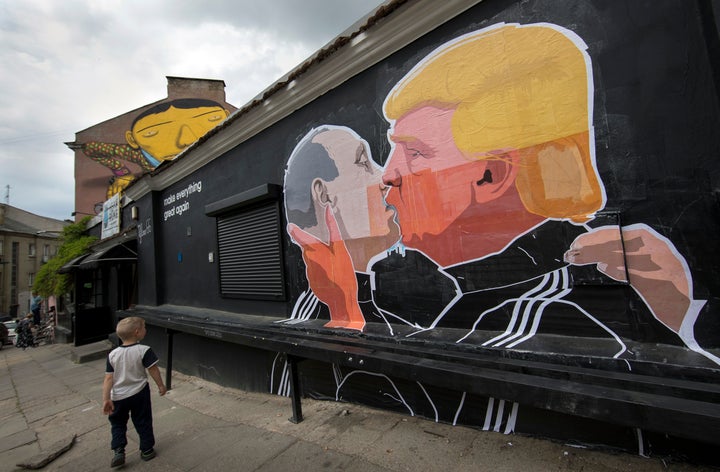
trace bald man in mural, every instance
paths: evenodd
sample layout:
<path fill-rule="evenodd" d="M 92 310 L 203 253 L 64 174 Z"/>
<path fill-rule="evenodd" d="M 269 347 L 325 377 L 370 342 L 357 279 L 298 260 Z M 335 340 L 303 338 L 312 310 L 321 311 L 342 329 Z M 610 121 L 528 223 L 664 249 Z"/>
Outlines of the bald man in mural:
<path fill-rule="evenodd" d="M 399 238 L 399 229 L 394 220 L 394 212 L 385 206 L 384 197 L 387 187 L 382 184 L 382 171 L 371 158 L 368 143 L 349 128 L 327 125 L 309 131 L 296 146 L 288 162 L 285 179 L 285 202 L 289 234 L 302 249 L 307 269 L 307 277 L 313 293 L 328 306 L 331 318 L 326 327 L 362 330 L 365 325 L 365 318 L 359 306 L 370 298 L 367 286 L 367 266 L 372 257 L 396 243 Z M 315 301 L 312 297 L 304 301 L 307 306 Z"/>
<path fill-rule="evenodd" d="M 125 134 L 126 143 L 120 144 L 94 142 L 69 144 L 72 149 L 81 148 L 86 156 L 109 169 L 113 175 L 107 190 L 106 199 L 121 191 L 135 179 L 130 169 L 122 161 L 136 164 L 145 172 L 151 171 L 164 161 L 173 158 L 225 119 L 229 114 L 220 104 L 212 100 L 186 98 L 160 103 L 141 113 L 134 120 L 130 129 Z"/>
<path fill-rule="evenodd" d="M 596 168 L 592 108 L 593 96 L 591 66 L 584 42 L 571 31 L 549 24 L 527 25 L 499 24 L 458 38 L 433 51 L 397 83 L 384 102 L 383 112 L 391 125 L 388 135 L 392 148 L 382 179 L 391 188 L 385 199 L 396 211 L 402 234 L 402 244 L 370 261 L 374 303 L 383 313 L 416 329 L 415 335 L 437 328 L 459 330 L 458 342 L 498 347 L 613 356 L 627 356 L 626 340 L 683 344 L 718 364 L 720 360 L 696 344 L 693 327 L 706 301 L 693 298 L 692 278 L 687 263 L 670 241 L 646 225 L 591 227 L 606 202 L 604 187 Z M 602 298 L 574 285 L 570 271 L 580 265 L 592 265 L 604 276 L 621 283 L 605 286 Z M 333 261 L 341 248 L 294 239 L 313 253 L 304 257 L 326 267 L 322 274 L 335 279 L 341 270 Z M 588 343 L 569 343 L 561 338 L 537 334 L 564 335 L 587 338 Z"/>

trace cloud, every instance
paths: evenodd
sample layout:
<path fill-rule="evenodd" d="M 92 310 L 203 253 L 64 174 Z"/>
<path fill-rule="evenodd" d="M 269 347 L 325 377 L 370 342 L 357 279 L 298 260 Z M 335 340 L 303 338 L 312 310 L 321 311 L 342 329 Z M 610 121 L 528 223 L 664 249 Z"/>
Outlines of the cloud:
<path fill-rule="evenodd" d="M 227 101 L 240 107 L 382 2 L 378 0 L 292 0 L 254 1 L 208 0 L 201 2 L 190 0 L 66 0 L 59 2 L 44 0 L 0 0 L 0 88 L 0 196 L 4 201 L 6 185 L 10 185 L 10 204 L 35 213 L 60 219 L 69 218 L 74 208 L 73 154 L 62 142 L 74 140 L 74 133 L 162 98 L 166 97 L 166 75 L 225 80 Z"/>
<path fill-rule="evenodd" d="M 331 39 L 381 3 L 380 1 L 326 0 L 289 0 L 271 1 L 241 0 L 231 3 L 219 1 L 199 2 L 191 0 L 180 0 L 174 3 L 168 17 L 180 23 L 192 25 L 198 22 L 208 22 L 215 23 L 228 21 L 239 28 L 254 28 L 266 31 L 277 37 L 281 37 L 291 42 L 301 42 L 318 47 Z"/>

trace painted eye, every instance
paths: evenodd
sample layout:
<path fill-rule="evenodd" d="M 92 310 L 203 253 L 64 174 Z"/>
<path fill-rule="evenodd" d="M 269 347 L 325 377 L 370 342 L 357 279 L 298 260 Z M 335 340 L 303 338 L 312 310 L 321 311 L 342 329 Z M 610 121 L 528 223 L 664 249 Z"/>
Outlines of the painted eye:
<path fill-rule="evenodd" d="M 149 130 L 142 133 L 143 138 L 144 137 L 152 137 L 158 134 L 158 131 L 156 130 Z"/>
<path fill-rule="evenodd" d="M 359 166 L 361 166 L 366 170 L 371 170 L 369 160 L 364 150 L 358 154 L 356 155 L 355 164 Z"/>
<path fill-rule="evenodd" d="M 219 114 L 217 115 L 213 115 L 209 117 L 208 116 L 208 121 L 212 122 L 219 121 L 223 119 L 223 116 Z"/>
<path fill-rule="evenodd" d="M 419 150 L 411 148 L 408 149 L 408 155 L 409 153 L 410 157 L 415 158 L 421 157 L 425 158 L 426 156 Z"/>

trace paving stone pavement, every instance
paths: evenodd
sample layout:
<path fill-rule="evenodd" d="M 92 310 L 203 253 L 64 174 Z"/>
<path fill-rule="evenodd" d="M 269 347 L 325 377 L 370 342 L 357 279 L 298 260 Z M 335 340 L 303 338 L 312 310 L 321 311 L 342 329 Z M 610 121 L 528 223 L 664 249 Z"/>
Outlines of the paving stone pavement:
<path fill-rule="evenodd" d="M 303 400 L 304 421 L 299 424 L 289 422 L 291 407 L 289 398 L 222 387 L 194 377 L 173 373 L 172 391 L 162 398 L 152 391 L 157 457 L 149 462 L 140 461 L 136 434 L 129 427 L 126 469 L 161 471 L 250 471 L 259 472 L 326 471 L 373 472 L 396 471 L 666 471 L 695 471 L 704 469 L 689 464 L 614 452 L 575 448 L 556 442 L 517 435 L 508 435 L 437 423 L 427 420 L 345 403 Z M 97 358 L 81 363 L 72 362 L 79 357 L 71 345 L 57 344 L 24 350 L 7 346 L 0 351 L 0 471 L 22 470 L 16 464 L 48 451 L 52 445 L 77 435 L 76 442 L 70 450 L 41 470 L 81 472 L 110 469 L 109 423 L 101 411 L 101 388 L 105 362 Z"/>

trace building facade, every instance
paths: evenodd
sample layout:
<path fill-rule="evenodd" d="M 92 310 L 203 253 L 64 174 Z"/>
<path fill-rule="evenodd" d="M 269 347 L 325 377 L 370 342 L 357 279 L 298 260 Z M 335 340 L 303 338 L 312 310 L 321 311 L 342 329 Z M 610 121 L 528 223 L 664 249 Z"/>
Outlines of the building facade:
<path fill-rule="evenodd" d="M 137 243 L 137 303 L 113 316 L 143 315 L 150 325 L 148 338 L 174 369 L 226 385 L 299 397 L 358 402 L 440 421 L 507 433 L 518 432 L 634 450 L 642 454 L 682 449 L 710 455 L 719 431 L 720 326 L 717 315 L 720 256 L 708 247 L 720 227 L 717 197 L 720 143 L 717 2 L 663 0 L 648 7 L 638 2 L 462 1 L 395 1 L 387 2 L 163 167 L 133 182 L 123 192 L 121 233 Z"/>
<path fill-rule="evenodd" d="M 0 314 L 14 317 L 20 317 L 29 312 L 31 294 L 35 276 L 42 265 L 56 255 L 60 243 L 58 239 L 68 222 L 40 216 L 6 204 L 0 204 Z"/>

